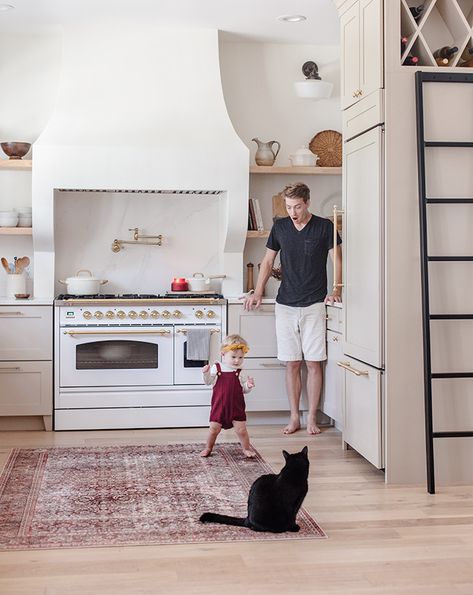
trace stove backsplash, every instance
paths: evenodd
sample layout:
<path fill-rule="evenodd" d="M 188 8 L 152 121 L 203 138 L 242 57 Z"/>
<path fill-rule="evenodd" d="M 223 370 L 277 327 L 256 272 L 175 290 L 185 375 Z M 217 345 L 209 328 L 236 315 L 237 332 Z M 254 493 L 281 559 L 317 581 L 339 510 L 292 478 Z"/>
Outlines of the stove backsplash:
<path fill-rule="evenodd" d="M 202 196 L 197 199 L 191 199 L 187 196 L 173 195 L 62 192 L 56 193 L 54 210 L 55 230 L 56 277 L 55 294 L 64 293 L 66 287 L 57 281 L 75 275 L 79 269 L 89 269 L 96 278 L 108 279 L 108 283 L 102 286 L 102 293 L 163 293 L 170 291 L 172 277 L 189 277 L 197 271 L 208 275 L 225 273 L 220 267 L 222 249 L 218 223 L 221 219 L 222 200 L 220 196 Z M 125 244 L 117 254 L 111 250 L 114 239 L 132 240 L 132 233 L 128 229 L 139 227 L 140 234 L 163 236 L 162 246 L 135 245 Z M 221 282 L 216 280 L 212 282 L 212 289 L 221 291 Z"/>

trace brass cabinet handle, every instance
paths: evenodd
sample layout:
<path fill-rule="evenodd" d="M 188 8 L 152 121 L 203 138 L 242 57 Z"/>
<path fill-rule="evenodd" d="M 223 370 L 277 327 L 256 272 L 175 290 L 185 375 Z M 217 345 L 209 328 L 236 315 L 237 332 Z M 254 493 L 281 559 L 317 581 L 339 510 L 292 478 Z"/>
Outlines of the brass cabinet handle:
<path fill-rule="evenodd" d="M 8 372 L 15 371 L 19 371 L 22 369 L 19 367 L 0 367 L 0 372 Z"/>
<path fill-rule="evenodd" d="M 363 371 L 355 369 L 357 368 L 352 368 L 350 362 L 343 362 L 337 361 L 337 366 L 338 366 L 356 375 L 357 376 L 368 376 L 369 372 L 367 371 Z"/>
<path fill-rule="evenodd" d="M 79 330 L 75 331 L 71 330 L 65 330 L 62 334 L 71 336 L 78 335 L 133 335 L 140 334 L 138 335 L 149 334 L 167 335 L 171 334 L 171 330 Z"/>
<path fill-rule="evenodd" d="M 338 225 L 338 215 L 344 213 L 343 209 L 339 209 L 335 204 L 333 207 L 333 224 L 334 228 L 333 235 L 333 291 L 340 287 L 343 287 L 343 283 L 336 283 L 337 275 L 337 253 L 338 249 L 337 238 L 338 233 L 337 229 Z"/>
<path fill-rule="evenodd" d="M 332 338 L 332 342 L 338 342 L 339 340 L 337 336 L 333 336 Z"/>
<path fill-rule="evenodd" d="M 268 363 L 264 363 L 260 364 L 261 367 L 270 368 L 285 368 L 285 365 L 281 363 L 272 363 L 274 364 Z"/>
<path fill-rule="evenodd" d="M 0 312 L 0 316 L 12 317 L 15 316 L 24 316 L 24 313 L 19 311 L 15 312 L 12 312 L 9 311 L 5 312 Z"/>

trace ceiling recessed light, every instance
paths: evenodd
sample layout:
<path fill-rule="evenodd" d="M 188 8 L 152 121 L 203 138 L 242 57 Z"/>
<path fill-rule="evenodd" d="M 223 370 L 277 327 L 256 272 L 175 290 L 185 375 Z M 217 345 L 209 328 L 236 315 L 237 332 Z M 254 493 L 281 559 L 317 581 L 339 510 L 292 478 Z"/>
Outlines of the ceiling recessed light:
<path fill-rule="evenodd" d="M 278 20 L 288 22 L 299 22 L 307 20 L 307 19 L 308 18 L 303 15 L 282 15 L 277 17 Z"/>
<path fill-rule="evenodd" d="M 0 12 L 5 12 L 14 9 L 14 7 L 13 5 L 5 4 L 0 4 Z"/>

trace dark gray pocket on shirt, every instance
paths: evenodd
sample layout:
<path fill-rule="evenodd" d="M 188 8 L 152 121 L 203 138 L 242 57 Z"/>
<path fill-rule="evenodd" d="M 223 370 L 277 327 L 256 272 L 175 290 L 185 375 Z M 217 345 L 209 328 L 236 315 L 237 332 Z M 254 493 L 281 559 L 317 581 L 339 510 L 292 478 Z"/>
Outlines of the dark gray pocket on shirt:
<path fill-rule="evenodd" d="M 304 255 L 307 256 L 313 256 L 317 251 L 319 247 L 319 241 L 315 240 L 305 240 L 304 243 Z"/>

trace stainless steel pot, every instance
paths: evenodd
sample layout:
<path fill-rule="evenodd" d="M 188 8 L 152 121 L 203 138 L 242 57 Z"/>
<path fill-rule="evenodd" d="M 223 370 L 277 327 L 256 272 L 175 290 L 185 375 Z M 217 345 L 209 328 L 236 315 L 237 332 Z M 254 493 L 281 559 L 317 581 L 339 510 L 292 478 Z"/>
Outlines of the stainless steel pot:
<path fill-rule="evenodd" d="M 59 280 L 59 283 L 66 285 L 66 293 L 73 295 L 90 295 L 99 294 L 101 285 L 106 284 L 109 280 L 103 280 L 93 277 L 91 271 L 86 269 L 80 269 L 75 276 L 66 278 L 65 280 Z M 80 276 L 81 273 L 85 273 L 87 276 Z"/>

